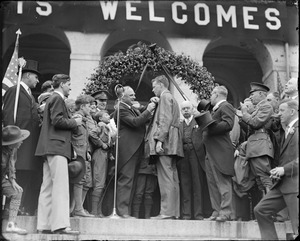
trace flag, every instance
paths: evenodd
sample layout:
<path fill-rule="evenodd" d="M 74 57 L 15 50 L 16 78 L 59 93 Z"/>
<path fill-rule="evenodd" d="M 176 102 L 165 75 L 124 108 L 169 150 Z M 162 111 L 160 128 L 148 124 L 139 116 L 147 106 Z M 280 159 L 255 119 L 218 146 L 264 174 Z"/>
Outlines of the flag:
<path fill-rule="evenodd" d="M 19 40 L 19 35 L 21 34 L 20 29 L 16 32 L 17 36 L 14 51 L 9 64 L 6 70 L 5 75 L 2 82 L 2 96 L 4 96 L 4 95 L 8 88 L 9 88 L 12 86 L 17 84 L 18 76 L 17 74 L 18 70 L 18 58 Z"/>

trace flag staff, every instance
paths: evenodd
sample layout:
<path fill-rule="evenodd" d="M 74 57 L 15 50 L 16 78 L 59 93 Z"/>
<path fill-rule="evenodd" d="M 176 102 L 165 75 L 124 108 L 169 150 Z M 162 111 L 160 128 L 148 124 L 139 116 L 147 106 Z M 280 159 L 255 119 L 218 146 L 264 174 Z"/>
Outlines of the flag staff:
<path fill-rule="evenodd" d="M 16 123 L 16 119 L 17 113 L 18 104 L 20 89 L 20 84 L 22 73 L 22 69 L 26 64 L 26 62 L 24 58 L 22 57 L 18 59 L 19 65 L 19 69 L 17 85 L 15 100 L 14 111 L 14 123 Z M 15 47 L 18 47 L 19 41 L 19 37 L 21 34 L 21 32 L 19 28 L 16 33 L 17 35 L 16 43 Z"/>

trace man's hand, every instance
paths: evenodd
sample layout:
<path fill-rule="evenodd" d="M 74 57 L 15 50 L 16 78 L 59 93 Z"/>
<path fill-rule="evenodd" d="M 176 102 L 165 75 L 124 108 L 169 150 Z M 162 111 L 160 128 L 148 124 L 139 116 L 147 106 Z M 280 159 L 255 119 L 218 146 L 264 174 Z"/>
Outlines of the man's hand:
<path fill-rule="evenodd" d="M 152 102 L 148 104 L 147 109 L 150 113 L 151 112 L 155 109 L 156 105 L 156 104 Z"/>
<path fill-rule="evenodd" d="M 108 149 L 108 145 L 104 143 L 103 142 L 102 147 L 105 151 L 106 150 Z"/>
<path fill-rule="evenodd" d="M 162 142 L 161 141 L 157 141 L 156 146 L 156 152 L 160 154 L 164 152 L 164 149 L 162 147 Z"/>
<path fill-rule="evenodd" d="M 78 115 L 74 116 L 73 117 L 75 121 L 76 121 L 77 125 L 78 126 L 82 124 L 82 116 Z"/>
<path fill-rule="evenodd" d="M 239 150 L 235 150 L 234 154 L 234 158 L 235 158 L 239 156 Z"/>
<path fill-rule="evenodd" d="M 23 191 L 22 187 L 17 184 L 15 180 L 16 179 L 11 179 L 11 182 L 13 189 L 17 191 L 18 192 L 22 192 Z"/>
<path fill-rule="evenodd" d="M 150 100 L 150 102 L 157 104 L 159 101 L 159 97 L 152 97 Z"/>
<path fill-rule="evenodd" d="M 248 112 L 248 106 L 245 104 L 241 102 L 240 101 L 241 113 L 243 114 Z"/>
<path fill-rule="evenodd" d="M 280 179 L 280 177 L 284 175 L 284 167 L 277 167 L 271 170 L 270 171 L 270 178 L 276 179 Z"/>

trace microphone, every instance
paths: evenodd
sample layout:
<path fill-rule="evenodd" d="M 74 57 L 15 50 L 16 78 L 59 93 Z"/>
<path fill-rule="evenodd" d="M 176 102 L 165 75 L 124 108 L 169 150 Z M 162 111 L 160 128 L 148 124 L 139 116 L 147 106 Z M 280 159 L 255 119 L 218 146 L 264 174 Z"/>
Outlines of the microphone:
<path fill-rule="evenodd" d="M 118 99 L 121 99 L 124 95 L 124 88 L 121 84 L 117 84 L 114 89 L 116 95 Z"/>

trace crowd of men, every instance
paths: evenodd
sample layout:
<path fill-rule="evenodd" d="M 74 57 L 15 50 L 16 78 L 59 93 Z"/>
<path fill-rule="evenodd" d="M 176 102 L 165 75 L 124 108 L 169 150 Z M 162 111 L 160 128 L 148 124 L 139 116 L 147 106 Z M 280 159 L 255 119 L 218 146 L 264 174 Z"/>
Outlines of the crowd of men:
<path fill-rule="evenodd" d="M 228 91 L 225 86 L 215 86 L 211 93 L 210 101 L 201 100 L 196 109 L 189 100 L 178 104 L 169 90 L 169 79 L 163 75 L 158 76 L 152 80 L 152 89 L 154 96 L 145 107 L 136 101 L 134 90 L 129 86 L 117 86 L 115 90 L 117 98 L 114 113 L 107 113 L 108 92 L 104 90 L 88 95 L 80 95 L 74 100 L 68 98 L 71 88 L 71 78 L 64 74 L 55 74 L 51 80 L 44 83 L 37 104 L 30 90 L 36 87 L 40 75 L 36 61 L 28 60 L 22 74 L 17 115 L 15 121 L 13 116 L 17 85 L 8 89 L 3 98 L 2 157 L 2 185 L 3 193 L 7 198 L 8 221 L 6 232 L 24 234 L 28 233 L 14 223 L 17 215 L 37 215 L 37 230 L 42 233 L 76 234 L 80 232 L 70 229 L 70 216 L 85 218 L 103 218 L 102 205 L 104 200 L 114 202 L 106 196 L 113 195 L 114 166 L 117 159 L 116 202 L 116 209 L 119 216 L 126 219 L 142 218 L 160 220 L 171 219 L 194 220 L 204 220 L 222 222 L 234 220 L 242 221 L 257 220 L 262 238 L 272 240 L 277 238 L 274 221 L 291 219 L 294 235 L 298 234 L 298 132 L 298 80 L 292 77 L 285 86 L 285 92 L 282 100 L 277 92 L 270 92 L 268 87 L 260 83 L 252 82 L 249 96 L 236 110 L 227 100 Z M 160 195 L 159 212 L 153 216 L 154 197 L 157 187 Z M 85 205 L 86 199 L 90 200 L 90 205 Z"/>

